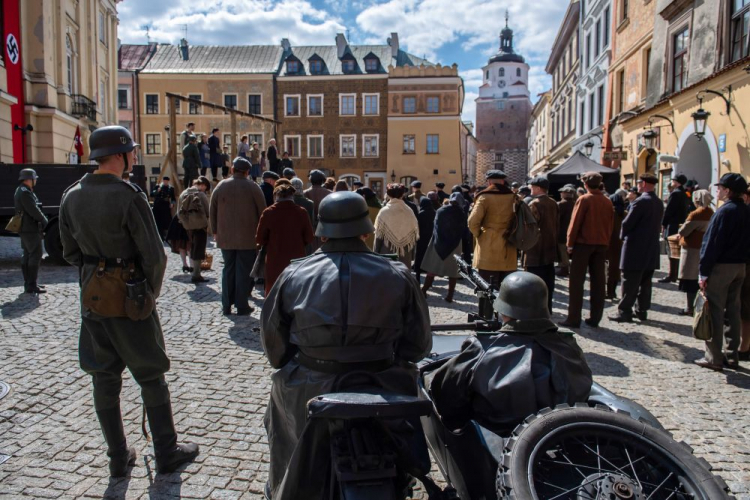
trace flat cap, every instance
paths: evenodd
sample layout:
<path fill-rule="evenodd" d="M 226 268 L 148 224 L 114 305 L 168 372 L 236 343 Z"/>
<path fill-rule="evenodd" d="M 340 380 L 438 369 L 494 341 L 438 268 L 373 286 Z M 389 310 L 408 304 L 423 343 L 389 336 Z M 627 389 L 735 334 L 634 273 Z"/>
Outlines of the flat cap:
<path fill-rule="evenodd" d="M 503 179 L 507 178 L 507 176 L 504 171 L 496 169 L 492 170 L 489 170 L 486 174 L 486 179 Z"/>
<path fill-rule="evenodd" d="M 716 185 L 718 186 L 722 186 L 732 191 L 732 192 L 740 194 L 746 192 L 748 188 L 748 183 L 740 174 L 736 173 L 727 173 L 722 176 L 720 180 Z"/>
<path fill-rule="evenodd" d="M 236 157 L 233 161 L 233 168 L 240 172 L 248 172 L 251 167 L 250 161 L 243 157 Z"/>
<path fill-rule="evenodd" d="M 295 171 L 291 168 L 288 168 L 288 167 L 283 170 L 283 175 L 284 177 L 289 176 L 296 176 L 296 175 Z"/>
<path fill-rule="evenodd" d="M 411 187 L 416 188 L 421 188 L 422 186 L 422 182 L 418 180 L 416 180 L 411 182 Z"/>
<path fill-rule="evenodd" d="M 264 171 L 262 175 L 262 179 L 273 179 L 277 180 L 281 177 L 278 174 L 272 171 Z"/>
<path fill-rule="evenodd" d="M 548 190 L 549 188 L 550 183 L 547 177 L 545 176 L 541 176 L 541 175 L 533 178 L 529 183 L 529 185 L 533 186 L 537 186 L 544 190 Z"/>
<path fill-rule="evenodd" d="M 438 182 L 434 185 L 438 188 L 443 189 L 445 187 L 445 183 L 441 182 Z"/>
<path fill-rule="evenodd" d="M 688 180 L 686 176 L 683 174 L 679 174 L 672 179 L 682 185 L 684 185 L 686 184 Z"/>

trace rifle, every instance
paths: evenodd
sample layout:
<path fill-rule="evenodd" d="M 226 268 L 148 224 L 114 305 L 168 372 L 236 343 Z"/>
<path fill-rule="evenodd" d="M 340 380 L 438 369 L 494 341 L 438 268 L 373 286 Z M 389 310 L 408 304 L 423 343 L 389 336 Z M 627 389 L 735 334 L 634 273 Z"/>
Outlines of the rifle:
<path fill-rule="evenodd" d="M 453 255 L 458 266 L 460 275 L 474 286 L 474 291 L 479 299 L 478 314 L 469 313 L 467 323 L 448 324 L 432 325 L 432 332 L 442 331 L 471 330 L 482 332 L 493 332 L 498 330 L 502 325 L 494 308 L 494 303 L 496 299 L 497 288 L 493 283 L 489 283 L 480 276 L 476 269 L 473 268 L 458 255 Z"/>

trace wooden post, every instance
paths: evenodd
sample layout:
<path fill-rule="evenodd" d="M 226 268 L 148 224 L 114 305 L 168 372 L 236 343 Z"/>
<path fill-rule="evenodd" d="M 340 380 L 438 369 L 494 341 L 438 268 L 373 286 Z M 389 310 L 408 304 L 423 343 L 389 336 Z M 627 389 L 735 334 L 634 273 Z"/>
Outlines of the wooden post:
<path fill-rule="evenodd" d="M 168 143 L 172 145 L 170 158 L 176 175 L 177 171 L 177 152 L 181 150 L 181 145 L 176 144 L 177 140 L 175 140 L 176 126 L 176 118 L 175 99 L 169 96 L 169 132 Z"/>
<path fill-rule="evenodd" d="M 230 114 L 230 130 L 231 134 L 230 141 L 230 161 L 234 159 L 237 155 L 237 146 L 236 142 L 237 126 L 237 115 L 233 110 Z"/>

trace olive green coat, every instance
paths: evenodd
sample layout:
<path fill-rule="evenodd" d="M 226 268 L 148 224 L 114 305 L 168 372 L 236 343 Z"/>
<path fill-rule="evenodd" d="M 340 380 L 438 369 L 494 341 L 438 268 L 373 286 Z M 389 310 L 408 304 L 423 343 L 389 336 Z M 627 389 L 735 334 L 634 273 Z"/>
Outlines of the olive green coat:
<path fill-rule="evenodd" d="M 40 208 L 41 204 L 33 191 L 25 185 L 21 183 L 15 191 L 14 200 L 14 205 L 15 211 L 23 213 L 21 230 L 18 233 L 41 233 L 48 221 L 46 217 L 42 212 Z"/>

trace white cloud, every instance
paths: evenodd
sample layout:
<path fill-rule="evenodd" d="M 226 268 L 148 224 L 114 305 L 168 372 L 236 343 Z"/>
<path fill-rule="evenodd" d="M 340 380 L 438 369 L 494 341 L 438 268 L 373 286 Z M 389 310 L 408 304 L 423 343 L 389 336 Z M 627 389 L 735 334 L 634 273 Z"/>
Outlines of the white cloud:
<path fill-rule="evenodd" d="M 465 95 L 464 106 L 462 112 L 462 121 L 470 121 L 476 124 L 476 105 L 475 101 L 478 97 L 478 93 L 472 92 L 467 91 Z"/>

